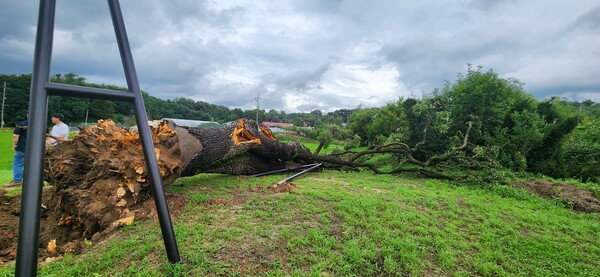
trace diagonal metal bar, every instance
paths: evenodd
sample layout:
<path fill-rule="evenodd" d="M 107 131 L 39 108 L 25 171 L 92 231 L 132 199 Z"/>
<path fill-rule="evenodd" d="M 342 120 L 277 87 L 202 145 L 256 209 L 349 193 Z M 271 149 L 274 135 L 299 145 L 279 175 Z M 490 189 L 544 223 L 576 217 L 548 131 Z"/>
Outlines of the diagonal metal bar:
<path fill-rule="evenodd" d="M 258 177 L 272 174 L 290 171 L 297 170 L 304 168 L 315 166 L 317 164 L 306 164 L 308 165 L 303 165 L 291 168 L 287 168 L 278 170 L 271 171 L 260 173 L 259 173 L 253 175 L 248 176 L 250 177 Z"/>
<path fill-rule="evenodd" d="M 152 190 L 168 258 L 171 263 L 179 263 L 180 259 L 160 174 L 141 92 L 118 0 L 108 0 L 109 8 L 128 86 L 129 91 L 125 92 L 52 83 L 49 82 L 53 40 L 56 0 L 40 0 L 40 6 L 36 39 L 30 96 L 29 119 L 29 125 L 26 146 L 25 170 L 21 206 L 15 276 L 35 276 L 37 271 L 41 198 L 42 194 L 42 188 L 43 156 L 45 152 L 45 136 L 48 96 L 53 95 L 120 101 L 133 103 L 141 142 L 143 147 L 144 155 L 149 172 Z"/>
<path fill-rule="evenodd" d="M 323 164 L 321 163 L 317 163 L 306 169 L 280 181 L 277 183 L 276 184 L 276 185 L 280 185 L 290 181 L 302 175 L 319 167 Z"/>
<path fill-rule="evenodd" d="M 108 0 L 109 7 L 123 65 L 128 88 L 137 97 L 134 101 L 134 107 L 138 129 L 144 152 L 145 159 L 149 172 L 152 190 L 163 237 L 167 252 L 168 258 L 171 263 L 176 263 L 180 262 L 180 258 L 168 208 L 156 157 L 154 150 L 154 146 L 149 128 L 147 114 L 144 106 L 143 99 L 128 39 L 121 11 L 118 0 Z"/>

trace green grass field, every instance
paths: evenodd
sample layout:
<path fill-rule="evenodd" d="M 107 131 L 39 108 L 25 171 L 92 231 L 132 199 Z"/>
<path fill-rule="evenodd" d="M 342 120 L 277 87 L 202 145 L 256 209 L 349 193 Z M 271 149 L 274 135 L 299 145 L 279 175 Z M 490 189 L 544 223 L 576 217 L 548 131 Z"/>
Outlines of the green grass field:
<path fill-rule="evenodd" d="M 10 170 L 11 168 L 13 158 L 14 154 L 14 150 L 12 148 L 13 144 L 12 143 L 12 130 L 2 129 L 4 130 L 0 130 L 0 170 Z"/>
<path fill-rule="evenodd" d="M 15 151 L 12 148 L 12 129 L 2 129 L 0 132 L 0 185 L 8 183 L 12 180 L 12 162 Z"/>
<path fill-rule="evenodd" d="M 177 266 L 168 263 L 157 221 L 138 222 L 118 232 L 117 236 L 105 243 L 89 246 L 84 254 L 78 256 L 66 255 L 59 261 L 42 265 L 37 273 L 41 276 L 406 276 L 600 276 L 600 215 L 574 212 L 515 188 L 496 186 L 484 188 L 452 185 L 441 181 L 384 176 L 368 173 L 323 171 L 310 173 L 293 181 L 296 186 L 292 193 L 274 193 L 263 188 L 282 179 L 281 175 L 253 178 L 208 174 L 179 179 L 167 189 L 182 193 L 191 200 L 173 224 L 182 260 Z M 12 275 L 14 265 L 0 267 L 0 275 Z"/>
<path fill-rule="evenodd" d="M 290 135 L 289 133 L 276 133 L 275 135 L 280 141 L 284 142 L 297 141 L 310 150 L 312 154 L 316 150 L 320 143 L 316 140 L 304 138 L 301 139 L 294 135 Z M 330 153 L 337 148 L 343 150 L 343 145 L 335 142 L 329 145 L 328 147 L 324 147 L 320 152 L 321 155 L 326 155 Z"/>
<path fill-rule="evenodd" d="M 600 215 L 574 212 L 557 203 L 545 200 L 520 189 L 496 185 L 482 186 L 456 185 L 442 181 L 358 172 L 321 171 L 308 173 L 293 181 L 295 188 L 290 193 L 275 193 L 265 188 L 290 175 L 273 175 L 257 178 L 250 178 L 212 174 L 203 174 L 179 179 L 166 190 L 181 193 L 190 201 L 173 222 L 182 262 L 174 265 L 168 263 L 158 221 L 148 220 L 125 227 L 109 240 L 98 244 L 88 243 L 82 255 L 64 255 L 60 260 L 40 265 L 38 276 L 565 276 L 600 276 Z M 0 265 L 0 276 L 14 276 L 14 264 Z M 12 156 L 0 165 L 10 166 Z M 8 152 L 3 148 L 3 156 Z"/>

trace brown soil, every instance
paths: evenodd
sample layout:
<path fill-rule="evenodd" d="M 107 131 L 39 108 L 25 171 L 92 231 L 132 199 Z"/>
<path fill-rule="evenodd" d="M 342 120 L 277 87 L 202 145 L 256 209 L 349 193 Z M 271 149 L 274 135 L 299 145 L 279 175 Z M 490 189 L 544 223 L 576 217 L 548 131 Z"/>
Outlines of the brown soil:
<path fill-rule="evenodd" d="M 556 200 L 572 206 L 575 211 L 578 211 L 592 213 L 600 213 L 600 201 L 596 198 L 592 192 L 578 187 L 572 184 L 561 184 L 553 183 L 543 180 L 536 180 L 536 181 L 525 183 L 519 182 L 510 184 L 511 186 L 525 189 L 535 194 L 550 200 Z"/>
<path fill-rule="evenodd" d="M 296 187 L 297 186 L 292 183 L 287 182 L 285 183 L 279 184 L 275 184 L 268 187 L 270 190 L 276 193 L 281 193 L 292 192 Z"/>
<path fill-rule="evenodd" d="M 154 202 L 150 192 L 150 183 L 138 134 L 118 127 L 109 119 L 89 128 L 82 128 L 79 135 L 54 147 L 49 148 L 45 156 L 44 179 L 51 185 L 43 188 L 39 243 L 39 259 L 56 256 L 66 253 L 79 253 L 85 245 L 84 240 L 99 241 L 109 236 L 121 227 L 140 220 L 157 217 Z M 159 162 L 159 168 L 164 184 L 169 184 L 180 175 L 181 152 L 176 133 L 163 124 L 152 130 L 155 152 Z M 0 264 L 14 260 L 17 241 L 20 203 L 20 197 L 6 197 L 6 190 L 0 190 Z M 187 202 L 186 198 L 175 194 L 170 194 L 167 201 L 175 215 Z"/>
<path fill-rule="evenodd" d="M 131 223 L 123 221 L 113 225 L 109 228 L 91 235 L 84 234 L 82 225 L 80 221 L 72 218 L 66 217 L 62 213 L 53 212 L 51 208 L 55 202 L 55 188 L 51 186 L 45 186 L 43 190 L 39 237 L 39 249 L 38 254 L 40 262 L 52 257 L 60 256 L 65 253 L 79 254 L 85 246 L 84 239 L 97 243 L 109 237 L 122 226 Z M 21 200 L 20 196 L 6 197 L 7 190 L 0 189 L 0 265 L 14 261 L 16 257 L 16 249 L 18 240 L 20 205 Z M 153 199 L 151 198 L 141 203 L 134 209 L 130 210 L 134 221 L 150 219 L 159 224 Z M 177 217 L 182 209 L 189 201 L 180 194 L 166 193 L 167 200 L 172 218 Z M 52 240 L 56 245 L 56 249 L 49 249 Z"/>

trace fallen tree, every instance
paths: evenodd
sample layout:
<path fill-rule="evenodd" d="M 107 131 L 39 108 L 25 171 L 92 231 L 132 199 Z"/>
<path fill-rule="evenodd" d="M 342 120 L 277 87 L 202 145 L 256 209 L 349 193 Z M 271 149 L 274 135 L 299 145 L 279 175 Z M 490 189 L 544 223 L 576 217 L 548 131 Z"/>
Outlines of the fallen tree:
<path fill-rule="evenodd" d="M 323 162 L 331 166 L 360 167 L 367 168 L 376 173 L 396 173 L 404 171 L 418 171 L 429 176 L 444 176 L 430 168 L 442 162 L 455 158 L 468 144 L 468 135 L 473 123 L 469 122 L 461 144 L 440 155 L 433 155 L 422 161 L 412 156 L 425 143 L 425 139 L 411 147 L 405 143 L 397 142 L 372 147 L 363 151 L 349 151 L 327 155 L 312 154 L 309 149 L 296 142 L 283 143 L 277 140 L 268 128 L 262 125 L 257 126 L 252 120 L 239 119 L 236 123 L 224 128 L 183 128 L 166 121 L 154 128 L 152 134 L 161 175 L 165 184 L 169 184 L 181 176 L 189 176 L 201 173 L 221 173 L 239 175 L 248 175 L 285 168 L 289 162 L 303 163 Z M 118 195 L 130 194 L 134 201 L 145 195 L 147 185 L 147 171 L 143 158 L 137 132 L 124 129 L 107 120 L 89 128 L 82 127 L 80 134 L 73 139 L 48 150 L 46 164 L 47 171 L 46 180 L 58 188 L 90 188 L 96 183 L 111 180 L 115 189 L 119 191 Z M 369 158 L 379 154 L 393 154 L 399 157 L 394 165 L 384 164 L 393 169 L 383 170 L 381 164 L 370 162 Z"/>
<path fill-rule="evenodd" d="M 59 244 L 77 237 L 87 238 L 98 237 L 120 226 L 148 216 L 148 209 L 143 208 L 150 196 L 150 185 L 141 146 L 137 132 L 124 129 L 115 125 L 110 119 L 88 128 L 83 127 L 76 137 L 47 150 L 45 180 L 54 187 L 52 200 L 48 208 L 58 215 L 58 226 L 72 227 L 72 234 L 59 240 Z M 430 169 L 435 164 L 453 157 L 466 146 L 468 139 L 468 129 L 462 144 L 443 155 L 433 156 L 425 161 L 419 161 L 411 155 L 422 143 L 411 147 L 402 143 L 393 143 L 375 147 L 363 151 L 322 155 L 314 154 L 297 142 L 282 142 L 277 140 L 269 129 L 250 120 L 239 119 L 236 123 L 224 128 L 183 128 L 166 121 L 151 130 L 160 172 L 164 185 L 169 184 L 181 176 L 189 176 L 201 173 L 221 173 L 239 175 L 249 175 L 283 169 L 292 164 L 307 164 L 320 162 L 329 167 L 367 168 L 377 173 L 395 173 L 405 171 L 415 171 L 430 177 L 449 178 L 441 173 Z M 369 162 L 370 156 L 389 153 L 402 157 L 386 171 L 380 168 L 385 165 Z"/>
<path fill-rule="evenodd" d="M 51 186 L 44 187 L 40 236 L 40 258 L 69 252 L 77 254 L 86 239 L 94 242 L 110 234 L 119 227 L 146 218 L 157 218 L 153 201 L 146 201 L 150 196 L 150 185 L 140 142 L 137 132 L 124 129 L 115 125 L 111 120 L 106 120 L 93 127 L 85 128 L 75 137 L 47 150 L 45 173 L 45 179 Z M 440 166 L 473 160 L 465 155 L 472 123 L 467 123 L 466 130 L 456 145 L 442 154 L 430 155 L 425 159 L 418 159 L 424 155 L 415 155 L 426 142 L 426 129 L 421 141 L 412 146 L 399 141 L 377 146 L 361 151 L 349 151 L 324 155 L 314 154 L 297 142 L 279 142 L 267 127 L 258 126 L 252 121 L 240 119 L 234 124 L 224 128 L 199 129 L 178 127 L 167 121 L 152 129 L 153 142 L 163 183 L 168 185 L 178 178 L 204 172 L 213 172 L 240 175 L 258 175 L 265 172 L 282 172 L 289 168 L 311 170 L 320 167 L 352 169 L 365 168 L 377 173 L 417 172 L 425 176 L 440 178 L 450 178 L 440 170 Z M 0 249 L 0 261 L 14 259 L 16 240 L 16 231 L 7 231 Z M 17 203 L 6 206 L 8 215 L 4 219 L 6 230 L 16 226 L 18 211 L 11 208 L 21 206 Z M 186 204 L 186 198 L 176 194 L 167 194 L 170 209 L 175 213 Z M 371 159 L 378 155 L 387 155 L 387 159 Z"/>

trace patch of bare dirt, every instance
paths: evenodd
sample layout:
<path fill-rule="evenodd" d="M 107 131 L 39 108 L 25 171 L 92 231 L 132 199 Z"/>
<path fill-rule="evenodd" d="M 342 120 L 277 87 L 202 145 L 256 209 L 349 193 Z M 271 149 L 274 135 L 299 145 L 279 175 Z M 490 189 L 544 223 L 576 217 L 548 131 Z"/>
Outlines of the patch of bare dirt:
<path fill-rule="evenodd" d="M 293 191 L 296 187 L 297 186 L 292 183 L 287 182 L 285 183 L 279 184 L 275 184 L 268 187 L 272 192 L 279 193 L 288 193 Z"/>
<path fill-rule="evenodd" d="M 222 206 L 229 205 L 231 201 L 224 198 L 214 197 L 216 198 L 211 198 L 208 202 L 202 203 L 200 204 L 205 207 L 216 206 Z"/>
<path fill-rule="evenodd" d="M 517 187 L 525 189 L 535 194 L 550 200 L 566 201 L 573 206 L 573 209 L 577 211 L 591 213 L 600 213 L 600 201 L 594 196 L 593 192 L 580 188 L 572 184 L 557 183 L 553 183 L 543 180 L 536 180 L 536 181 L 524 183 L 522 182 L 518 182 L 510 184 L 513 187 Z"/>
<path fill-rule="evenodd" d="M 43 188 L 41 216 L 40 221 L 38 258 L 40 262 L 55 259 L 66 253 L 79 254 L 85 246 L 86 239 L 96 243 L 100 242 L 108 238 L 117 230 L 123 226 L 137 221 L 150 219 L 158 223 L 158 219 L 153 198 L 148 199 L 126 211 L 130 215 L 116 221 L 107 229 L 91 234 L 87 233 L 82 223 L 87 219 L 79 217 L 70 217 L 56 211 L 57 200 L 54 187 L 47 186 Z M 21 200 L 20 196 L 14 197 L 6 197 L 6 190 L 0 190 L 0 265 L 14 261 L 16 257 L 16 249 L 18 240 L 20 205 Z M 174 218 L 178 216 L 189 201 L 183 195 L 172 193 L 166 193 L 167 199 L 171 216 Z"/>
<path fill-rule="evenodd" d="M 16 244 L 18 229 L 14 227 L 18 226 L 18 212 L 19 206 L 14 200 L 14 198 L 7 197 L 4 195 L 7 191 L 2 191 L 2 195 L 0 195 L 0 264 L 3 264 L 7 261 L 14 259 L 16 255 Z"/>

